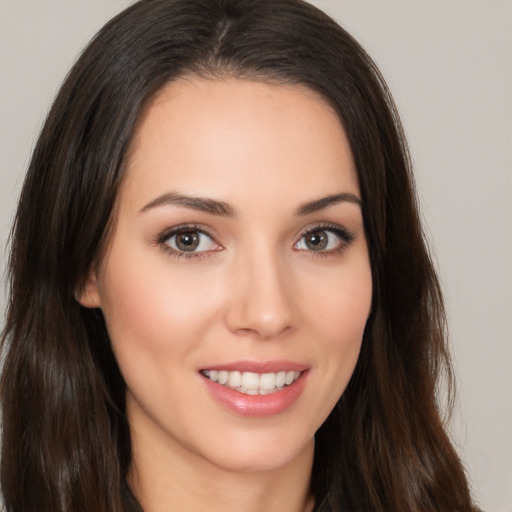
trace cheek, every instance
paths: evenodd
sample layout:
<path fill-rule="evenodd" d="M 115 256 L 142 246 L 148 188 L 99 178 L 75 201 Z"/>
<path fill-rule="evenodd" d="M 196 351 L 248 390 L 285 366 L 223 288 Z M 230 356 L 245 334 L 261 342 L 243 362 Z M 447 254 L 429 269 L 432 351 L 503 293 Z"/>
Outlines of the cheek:
<path fill-rule="evenodd" d="M 372 283 L 371 272 L 368 261 L 362 259 L 360 264 L 349 268 L 345 271 L 331 277 L 329 285 L 324 293 L 317 293 L 310 299 L 314 306 L 319 328 L 323 328 L 330 334 L 325 338 L 335 345 L 343 346 L 345 342 L 360 341 L 370 312 L 372 297 Z"/>
<path fill-rule="evenodd" d="M 372 299 L 372 283 L 370 266 L 365 264 L 352 269 L 349 273 L 340 274 L 338 278 L 331 280 L 328 293 L 311 298 L 312 304 L 315 303 L 315 316 L 310 323 L 316 334 L 315 339 L 322 348 L 319 352 L 320 362 L 318 366 L 325 372 L 324 377 L 327 384 L 324 416 L 328 414 L 345 389 L 351 377 L 358 359 L 365 327 L 370 311 Z"/>
<path fill-rule="evenodd" d="M 102 308 L 114 350 L 119 361 L 151 356 L 158 359 L 165 351 L 173 350 L 176 355 L 185 346 L 189 351 L 199 338 L 198 334 L 212 316 L 215 305 L 208 295 L 202 294 L 203 290 L 199 279 L 176 272 L 170 273 L 168 263 L 164 257 L 149 265 L 143 257 L 134 258 L 132 253 L 131 258 L 116 257 L 116 265 L 110 265 L 103 276 Z"/>

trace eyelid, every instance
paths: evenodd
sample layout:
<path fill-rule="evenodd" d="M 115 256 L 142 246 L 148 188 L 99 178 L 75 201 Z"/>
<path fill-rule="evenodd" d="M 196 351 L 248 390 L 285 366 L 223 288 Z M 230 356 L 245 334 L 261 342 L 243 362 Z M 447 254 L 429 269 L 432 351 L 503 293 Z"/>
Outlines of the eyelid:
<path fill-rule="evenodd" d="M 207 256 L 212 253 L 223 249 L 222 245 L 218 243 L 214 235 L 202 226 L 195 224 L 183 224 L 171 227 L 164 230 L 156 236 L 155 242 L 164 252 L 177 258 L 195 258 Z M 199 251 L 181 251 L 172 247 L 167 243 L 170 238 L 184 232 L 196 232 L 210 238 L 217 248 Z"/>
<path fill-rule="evenodd" d="M 222 245 L 217 241 L 215 236 L 209 232 L 210 230 L 201 225 L 195 224 L 182 224 L 165 229 L 155 237 L 155 244 L 159 246 L 164 252 L 177 258 L 197 258 L 209 256 L 213 253 L 224 249 Z M 326 256 L 342 252 L 356 237 L 355 233 L 340 225 L 328 222 L 322 222 L 309 226 L 303 229 L 297 239 L 293 246 L 296 250 L 315 256 Z M 176 235 L 188 231 L 193 231 L 209 237 L 216 244 L 217 248 L 198 251 L 181 251 L 173 248 L 167 243 L 170 238 Z M 297 246 L 302 239 L 309 234 L 318 231 L 325 231 L 333 234 L 341 240 L 339 244 L 336 248 L 315 251 L 310 249 L 298 249 Z"/>
<path fill-rule="evenodd" d="M 353 242 L 356 236 L 355 233 L 340 225 L 327 222 L 320 223 L 307 227 L 301 232 L 297 241 L 295 242 L 294 247 L 295 248 L 303 238 L 309 234 L 320 231 L 324 231 L 332 233 L 340 239 L 340 244 L 336 248 L 316 251 L 305 249 L 297 249 L 300 251 L 312 253 L 316 256 L 329 255 L 329 254 L 338 253 L 342 251 Z"/>
<path fill-rule="evenodd" d="M 196 231 L 207 235 L 213 238 L 204 227 L 196 224 L 190 224 L 182 224 L 166 228 L 157 235 L 156 240 L 159 243 L 163 243 L 167 240 L 172 236 L 179 233 L 189 231 Z"/>

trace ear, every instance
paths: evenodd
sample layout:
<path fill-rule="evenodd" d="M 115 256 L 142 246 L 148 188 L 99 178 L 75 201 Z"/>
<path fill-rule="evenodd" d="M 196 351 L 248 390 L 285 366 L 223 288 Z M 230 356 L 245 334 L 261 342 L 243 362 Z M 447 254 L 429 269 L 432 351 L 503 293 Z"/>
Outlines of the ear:
<path fill-rule="evenodd" d="M 101 299 L 98 282 L 96 271 L 91 268 L 84 282 L 80 284 L 75 293 L 75 299 L 83 306 L 89 308 L 101 308 Z"/>

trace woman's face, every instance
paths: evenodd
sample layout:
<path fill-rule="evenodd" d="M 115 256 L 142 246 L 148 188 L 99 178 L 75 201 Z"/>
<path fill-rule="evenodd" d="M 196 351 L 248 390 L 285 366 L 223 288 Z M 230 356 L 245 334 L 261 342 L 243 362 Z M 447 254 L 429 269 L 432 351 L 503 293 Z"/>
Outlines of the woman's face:
<path fill-rule="evenodd" d="M 152 102 L 138 126 L 118 200 L 117 222 L 107 254 L 88 280 L 80 300 L 84 306 L 102 308 L 113 348 L 127 387 L 127 410 L 136 449 L 152 450 L 156 457 L 171 456 L 240 471 L 278 468 L 301 457 L 312 457 L 314 435 L 347 386 L 357 360 L 372 298 L 371 273 L 359 199 L 358 180 L 346 136 L 336 115 L 320 98 L 303 88 L 237 80 L 182 79 L 167 86 Z"/>

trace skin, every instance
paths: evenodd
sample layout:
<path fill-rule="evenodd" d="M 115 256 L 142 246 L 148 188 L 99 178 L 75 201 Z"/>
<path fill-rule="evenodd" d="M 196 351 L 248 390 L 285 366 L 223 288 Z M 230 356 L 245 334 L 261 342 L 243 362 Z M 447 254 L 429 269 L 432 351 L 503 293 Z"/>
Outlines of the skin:
<path fill-rule="evenodd" d="M 90 274 L 79 301 L 85 306 L 102 308 L 118 363 L 127 384 L 127 412 L 132 430 L 135 461 L 129 479 L 146 512 L 203 510 L 214 511 L 310 511 L 315 500 L 309 492 L 315 433 L 344 391 L 355 366 L 371 304 L 372 282 L 360 204 L 353 200 L 337 200 L 311 212 L 296 213 L 304 204 L 339 193 L 360 197 L 357 175 L 346 136 L 337 116 L 318 96 L 302 87 L 272 85 L 235 79 L 209 80 L 190 77 L 168 84 L 152 101 L 138 125 L 118 201 L 116 226 L 106 255 Z M 304 391 L 292 405 L 280 413 L 264 417 L 245 416 L 225 407 L 211 395 L 199 370 L 241 360 L 246 361 L 288 360 L 307 366 Z M 176 253 L 176 238 L 165 239 L 165 230 L 191 224 L 202 231 L 200 252 Z M 201 211 L 186 202 L 173 203 L 160 196 L 171 193 L 213 199 L 228 205 L 230 216 Z M 304 231 L 315 229 L 330 242 L 327 250 L 318 250 L 305 242 Z M 350 242 L 329 229 L 333 225 L 351 233 Z"/>

